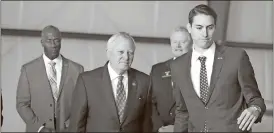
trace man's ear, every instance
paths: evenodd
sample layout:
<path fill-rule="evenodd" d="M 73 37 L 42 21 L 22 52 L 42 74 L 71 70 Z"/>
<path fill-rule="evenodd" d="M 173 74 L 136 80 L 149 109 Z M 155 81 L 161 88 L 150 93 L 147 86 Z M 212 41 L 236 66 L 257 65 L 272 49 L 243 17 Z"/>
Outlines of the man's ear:
<path fill-rule="evenodd" d="M 110 52 L 107 48 L 106 51 L 107 58 L 108 60 L 110 56 Z"/>
<path fill-rule="evenodd" d="M 191 32 L 191 24 L 189 22 L 187 25 L 187 29 L 190 34 Z"/>
<path fill-rule="evenodd" d="M 40 41 L 42 46 L 44 47 L 44 40 L 42 38 L 41 41 Z"/>

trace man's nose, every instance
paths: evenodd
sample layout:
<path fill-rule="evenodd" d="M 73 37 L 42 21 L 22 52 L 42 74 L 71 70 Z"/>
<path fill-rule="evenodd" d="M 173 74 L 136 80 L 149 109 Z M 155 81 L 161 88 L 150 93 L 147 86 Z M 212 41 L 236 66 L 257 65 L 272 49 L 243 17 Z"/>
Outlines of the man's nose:
<path fill-rule="evenodd" d="M 127 60 L 128 60 L 129 56 L 129 53 L 128 52 L 124 52 L 123 54 L 123 58 Z"/>
<path fill-rule="evenodd" d="M 182 42 L 178 42 L 180 43 L 177 43 L 177 47 L 180 48 L 182 47 Z"/>
<path fill-rule="evenodd" d="M 203 31 L 202 30 L 203 37 L 208 37 L 208 31 L 205 27 Z"/>

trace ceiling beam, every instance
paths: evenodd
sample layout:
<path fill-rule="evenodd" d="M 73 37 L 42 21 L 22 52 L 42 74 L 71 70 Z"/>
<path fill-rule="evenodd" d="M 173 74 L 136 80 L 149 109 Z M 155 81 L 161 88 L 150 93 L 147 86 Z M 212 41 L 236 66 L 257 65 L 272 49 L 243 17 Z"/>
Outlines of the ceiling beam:
<path fill-rule="evenodd" d="M 87 33 L 67 32 L 62 32 L 62 37 L 64 38 L 77 39 L 92 40 L 107 41 L 111 36 L 111 34 L 103 34 L 91 33 Z M 10 36 L 30 37 L 40 37 L 41 35 L 41 31 L 39 30 L 34 30 L 16 29 L 12 29 L 2 28 L 1 31 L 1 35 Z M 258 43 L 254 43 L 246 42 L 245 43 L 241 42 L 226 42 L 224 43 L 226 46 L 235 47 L 246 48 L 265 49 L 272 49 L 273 51 L 273 44 Z M 137 36 L 133 36 L 136 42 L 143 43 L 162 44 L 170 45 L 168 44 L 170 44 L 169 39 L 170 38 L 158 37 L 153 37 Z"/>

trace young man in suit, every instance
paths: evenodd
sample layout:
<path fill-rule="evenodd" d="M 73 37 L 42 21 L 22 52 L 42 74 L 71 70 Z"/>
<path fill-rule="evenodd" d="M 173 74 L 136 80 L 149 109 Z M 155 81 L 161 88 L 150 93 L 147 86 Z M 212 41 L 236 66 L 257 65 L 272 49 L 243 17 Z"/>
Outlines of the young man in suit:
<path fill-rule="evenodd" d="M 108 41 L 106 51 L 108 60 L 105 65 L 96 69 L 82 73 L 78 79 L 73 98 L 73 102 L 71 117 L 71 123 L 69 129 L 70 132 L 151 132 L 151 102 L 151 98 L 149 88 L 149 76 L 131 67 L 133 60 L 135 48 L 135 43 L 133 38 L 129 34 L 122 32 L 112 36 Z"/>
<path fill-rule="evenodd" d="M 175 60 L 171 65 L 172 80 L 175 82 L 176 114 L 175 121 L 175 132 L 229 132 L 248 132 L 254 123 L 260 122 L 264 113 L 266 108 L 255 78 L 254 71 L 247 54 L 243 49 L 227 47 L 223 45 L 216 45 L 212 38 L 216 25 L 217 15 L 213 9 L 206 5 L 198 5 L 191 10 L 189 14 L 189 22 L 187 26 L 193 40 L 193 48 L 191 51 Z"/>
<path fill-rule="evenodd" d="M 17 110 L 19 114 L 26 124 L 26 132 L 57 132 L 66 131 L 69 124 L 71 99 L 72 93 L 74 89 L 77 78 L 80 73 L 84 71 L 83 66 L 70 60 L 66 58 L 60 54 L 61 44 L 61 33 L 58 28 L 51 25 L 49 25 L 42 30 L 41 38 L 42 36 L 41 42 L 44 49 L 44 53 L 39 57 L 27 63 L 22 66 L 18 84 L 17 93 L 16 104 Z"/>
<path fill-rule="evenodd" d="M 156 132 L 172 132 L 174 127 L 175 115 L 175 101 L 173 97 L 173 88 L 171 80 L 170 65 L 171 61 L 176 59 L 178 57 L 188 52 L 192 45 L 192 41 L 187 29 L 184 27 L 177 27 L 172 33 L 170 37 L 171 50 L 173 54 L 174 57 L 164 62 L 159 63 L 152 66 L 152 69 L 150 75 L 151 81 L 150 85 L 152 92 L 152 113 L 153 131 Z"/>

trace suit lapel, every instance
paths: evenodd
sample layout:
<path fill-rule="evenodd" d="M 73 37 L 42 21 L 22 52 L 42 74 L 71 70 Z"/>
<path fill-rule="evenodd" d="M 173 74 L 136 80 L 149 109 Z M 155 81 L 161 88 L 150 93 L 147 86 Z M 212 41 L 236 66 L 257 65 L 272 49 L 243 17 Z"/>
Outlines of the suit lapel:
<path fill-rule="evenodd" d="M 41 86 L 44 86 L 48 88 L 49 89 L 53 99 L 54 99 L 50 83 L 48 79 L 48 78 L 45 65 L 43 57 L 43 55 L 37 60 L 39 60 L 38 65 L 39 65 L 38 68 L 41 68 L 41 72 L 42 72 L 41 76 L 38 77 L 42 79 L 38 79 L 38 81 L 41 81 Z"/>
<path fill-rule="evenodd" d="M 183 78 L 179 81 L 183 81 L 176 84 L 180 84 L 180 88 L 186 89 L 190 94 L 191 95 L 195 96 L 197 100 L 197 101 L 201 101 L 199 102 L 204 105 L 204 104 L 200 98 L 197 94 L 194 88 L 191 77 L 191 63 L 192 53 L 193 51 L 192 50 L 185 54 L 186 57 L 187 62 L 186 60 L 186 62 L 182 60 L 178 66 L 181 66 L 177 68 L 179 69 L 174 71 L 179 74 L 176 75 L 180 75 L 177 77 L 181 77 Z M 184 76 L 181 75 L 186 75 Z"/>
<path fill-rule="evenodd" d="M 216 45 L 216 47 L 214 59 L 213 67 L 212 71 L 211 80 L 209 88 L 209 94 L 208 96 L 205 104 L 207 104 L 212 94 L 216 83 L 219 77 L 220 72 L 222 68 L 224 60 L 223 51 L 224 51 L 224 47 L 222 46 L 220 46 Z"/>
<path fill-rule="evenodd" d="M 128 72 L 128 95 L 125 108 L 124 113 L 125 111 L 124 115 L 121 125 L 125 123 L 129 115 L 130 116 L 131 116 L 130 113 L 135 112 L 131 110 L 134 109 L 135 103 L 136 98 L 137 100 L 137 82 L 135 78 L 135 73 L 131 70 L 133 69 L 129 69 Z"/>
<path fill-rule="evenodd" d="M 197 94 L 194 88 L 191 77 L 191 65 L 192 53 L 193 51 L 192 50 L 186 54 L 188 54 L 187 57 L 187 61 L 188 59 L 187 63 L 186 72 L 187 76 L 187 80 L 188 86 L 191 86 L 187 88 L 191 89 L 192 93 L 194 93 L 197 99 L 203 104 L 203 102 Z"/>
<path fill-rule="evenodd" d="M 68 60 L 62 56 L 62 66 L 61 79 L 59 87 L 59 91 L 58 95 L 57 100 L 59 100 L 60 95 L 62 92 L 65 80 L 67 76 L 68 68 Z"/>
<path fill-rule="evenodd" d="M 172 104 L 171 103 L 169 109 L 171 110 L 175 105 L 175 99 L 173 97 L 173 84 L 171 80 L 171 76 L 169 80 L 171 82 L 169 84 L 172 86 L 170 88 L 166 88 L 168 89 L 167 92 L 167 94 L 168 92 L 170 96 L 171 95 L 174 100 L 171 102 Z M 170 65 L 173 60 L 173 58 L 169 59 L 168 62 L 167 60 L 165 64 L 166 66 L 166 70 L 164 71 L 169 71 L 171 75 Z"/>
<path fill-rule="evenodd" d="M 102 76 L 102 91 L 103 91 L 102 95 L 105 96 L 106 101 L 107 105 L 105 106 L 109 107 L 109 112 L 110 110 L 111 115 L 115 116 L 117 121 L 116 122 L 120 123 L 119 121 L 119 117 L 116 104 L 115 99 L 113 92 L 112 85 L 110 78 L 110 77 L 107 65 L 109 63 L 107 62 L 104 67 L 103 69 Z"/>

